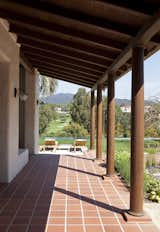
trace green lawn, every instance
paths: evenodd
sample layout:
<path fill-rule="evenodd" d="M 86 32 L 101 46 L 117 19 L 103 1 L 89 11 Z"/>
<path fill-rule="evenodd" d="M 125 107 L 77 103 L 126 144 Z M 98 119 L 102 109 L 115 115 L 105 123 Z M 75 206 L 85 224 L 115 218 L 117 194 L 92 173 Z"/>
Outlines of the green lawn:
<path fill-rule="evenodd" d="M 71 120 L 70 116 L 68 115 L 59 115 L 57 119 L 52 121 L 46 129 L 45 131 L 45 135 L 42 135 L 39 140 L 39 144 L 41 145 L 44 144 L 44 139 L 47 137 L 55 137 L 59 144 L 74 144 L 74 138 L 59 138 L 56 136 L 59 132 L 63 131 L 63 129 Z M 115 151 L 117 152 L 121 152 L 126 151 L 130 153 L 130 141 L 128 140 L 116 140 L 115 143 Z M 153 140 L 151 141 L 145 141 L 145 147 L 144 151 L 150 154 L 153 154 L 160 151 L 159 146 L 157 147 L 159 148 L 147 146 L 147 144 L 153 145 L 158 143 L 158 142 Z M 106 150 L 106 139 L 103 135 L 102 144 L 102 150 L 105 154 Z M 89 149 L 90 143 L 89 138 L 87 138 L 87 145 Z M 96 142 L 95 143 L 96 145 Z"/>

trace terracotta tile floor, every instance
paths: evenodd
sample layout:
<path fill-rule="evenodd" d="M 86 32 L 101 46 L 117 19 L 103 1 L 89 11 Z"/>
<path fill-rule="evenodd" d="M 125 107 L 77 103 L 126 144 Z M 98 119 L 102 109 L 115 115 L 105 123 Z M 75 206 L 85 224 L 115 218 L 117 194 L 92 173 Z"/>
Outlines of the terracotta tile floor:
<path fill-rule="evenodd" d="M 129 193 L 121 181 L 117 176 L 103 180 L 100 175 L 104 170 L 97 162 L 93 162 L 85 156 L 83 157 L 44 155 L 39 155 L 31 158 L 30 162 L 12 182 L 8 185 L 4 184 L 0 184 L 0 232 L 32 232 L 81 232 L 128 232 L 154 232 L 159 231 L 153 224 L 151 220 L 146 215 L 140 218 L 132 217 L 125 213 L 125 210 L 128 209 Z"/>

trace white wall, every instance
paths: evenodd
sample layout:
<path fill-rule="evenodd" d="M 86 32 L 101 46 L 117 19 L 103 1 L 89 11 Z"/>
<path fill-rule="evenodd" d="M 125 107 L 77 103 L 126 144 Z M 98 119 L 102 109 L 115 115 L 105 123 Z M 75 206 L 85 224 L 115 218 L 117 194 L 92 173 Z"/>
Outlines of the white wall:
<path fill-rule="evenodd" d="M 17 175 L 18 171 L 22 168 L 24 164 L 20 168 L 18 160 L 23 158 L 19 154 L 19 150 L 18 146 L 19 140 L 19 98 L 14 96 L 14 88 L 19 88 L 19 46 L 16 42 L 15 36 L 8 32 L 8 26 L 5 20 L 0 19 L 0 182 L 9 182 Z"/>

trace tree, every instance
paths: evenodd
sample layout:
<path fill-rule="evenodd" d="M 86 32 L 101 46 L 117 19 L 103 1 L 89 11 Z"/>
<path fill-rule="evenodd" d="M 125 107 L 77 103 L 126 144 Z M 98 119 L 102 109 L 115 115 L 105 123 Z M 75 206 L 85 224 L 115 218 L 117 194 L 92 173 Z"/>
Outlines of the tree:
<path fill-rule="evenodd" d="M 90 128 L 90 95 L 87 93 L 85 88 L 79 88 L 76 94 L 74 95 L 72 105 L 71 103 L 70 111 L 71 117 L 73 122 L 80 124 L 82 126 L 89 132 Z"/>
<path fill-rule="evenodd" d="M 40 104 L 39 109 L 39 132 L 41 136 L 42 132 L 43 134 L 45 130 L 49 123 L 54 119 L 55 119 L 56 115 L 55 112 L 54 107 L 53 105 L 45 104 Z"/>
<path fill-rule="evenodd" d="M 88 136 L 88 134 L 87 130 L 83 127 L 84 126 L 77 123 L 71 122 L 70 121 L 69 125 L 65 126 L 64 129 L 65 136 L 70 136 L 74 138 L 83 138 Z"/>
<path fill-rule="evenodd" d="M 40 98 L 49 96 L 50 95 L 54 93 L 56 89 L 58 83 L 56 79 L 45 76 L 40 75 L 39 78 L 39 96 Z"/>
<path fill-rule="evenodd" d="M 160 135 L 160 105 L 159 101 L 155 101 L 155 100 L 151 102 L 149 102 L 151 103 L 144 108 L 146 109 L 145 116 L 145 136 L 150 137 L 159 137 Z"/>

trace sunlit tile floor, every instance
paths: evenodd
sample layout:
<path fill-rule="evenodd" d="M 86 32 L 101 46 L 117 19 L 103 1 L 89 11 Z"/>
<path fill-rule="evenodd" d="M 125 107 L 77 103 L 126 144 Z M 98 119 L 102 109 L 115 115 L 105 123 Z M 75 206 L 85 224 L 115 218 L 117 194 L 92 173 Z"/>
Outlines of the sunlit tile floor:
<path fill-rule="evenodd" d="M 105 170 L 97 161 L 93 162 L 89 156 L 62 156 L 48 155 L 38 155 L 31 158 L 29 163 L 13 181 L 9 185 L 5 184 L 0 184 L 0 232 L 8 231 L 15 232 L 58 232 L 62 231 L 67 232 L 120 232 L 133 232 L 148 232 L 146 231 L 154 232 L 159 231 L 153 224 L 150 218 L 146 216 L 136 218 L 129 215 L 125 212 L 129 205 L 129 194 L 128 190 L 121 181 L 118 176 L 108 177 L 102 180 L 101 175 Z"/>

